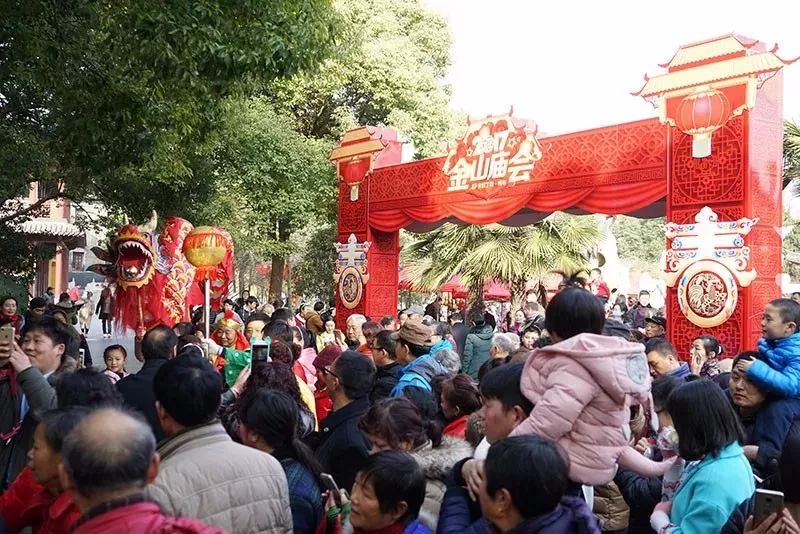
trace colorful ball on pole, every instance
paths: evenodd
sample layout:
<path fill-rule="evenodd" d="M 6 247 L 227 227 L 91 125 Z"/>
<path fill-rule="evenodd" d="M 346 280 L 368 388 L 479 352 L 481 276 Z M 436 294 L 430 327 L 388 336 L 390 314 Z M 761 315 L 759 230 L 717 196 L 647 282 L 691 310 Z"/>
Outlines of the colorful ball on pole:
<path fill-rule="evenodd" d="M 728 99 L 723 93 L 707 85 L 698 87 L 681 101 L 675 121 L 677 128 L 693 137 L 692 154 L 696 159 L 711 156 L 711 134 L 720 128 L 730 117 L 731 109 Z"/>
<path fill-rule="evenodd" d="M 228 237 L 215 227 L 205 226 L 201 226 L 193 229 L 185 238 L 183 248 L 183 252 L 189 262 L 198 269 L 198 273 L 202 279 L 225 259 L 227 253 L 232 247 Z"/>

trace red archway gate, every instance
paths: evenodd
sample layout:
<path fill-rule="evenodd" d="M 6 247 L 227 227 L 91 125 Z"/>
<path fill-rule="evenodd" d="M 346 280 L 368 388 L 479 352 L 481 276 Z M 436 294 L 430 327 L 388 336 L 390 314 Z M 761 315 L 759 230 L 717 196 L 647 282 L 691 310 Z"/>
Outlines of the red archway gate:
<path fill-rule="evenodd" d="M 724 37 L 681 47 L 663 75 L 649 79 L 640 94 L 654 96 L 649 90 L 661 83 L 663 91 L 656 94 L 661 117 L 568 134 L 537 139 L 535 164 L 527 175 L 508 180 L 511 170 L 494 182 L 490 170 L 466 180 L 453 169 L 455 147 L 450 155 L 401 164 L 401 144 L 394 131 L 366 126 L 347 132 L 331 155 L 340 176 L 338 230 L 337 309 L 340 326 L 352 312 L 376 318 L 397 313 L 399 229 L 430 230 L 447 221 L 475 224 L 531 224 L 558 210 L 576 213 L 626 214 L 643 217 L 666 216 L 669 222 L 690 224 L 701 209 L 708 205 L 724 221 L 758 217 L 758 222 L 745 240 L 756 275 L 748 287 L 739 287 L 735 308 L 725 323 L 708 330 L 694 324 L 678 309 L 675 287 L 667 291 L 668 337 L 683 350 L 700 331 L 715 333 L 730 352 L 753 346 L 760 333 L 760 316 L 766 303 L 780 294 L 779 275 L 781 271 L 782 99 L 781 67 L 788 62 L 773 63 L 776 56 L 754 41 L 732 36 Z M 694 102 L 694 126 L 698 126 L 702 102 L 694 91 L 689 98 L 683 93 L 710 78 L 735 102 L 739 85 L 746 84 L 748 105 L 727 114 L 715 129 L 682 131 L 668 125 L 681 100 Z M 502 128 L 533 130 L 509 115 L 487 118 L 491 130 L 504 120 Z M 506 132 L 491 155 L 494 162 L 498 150 L 506 150 Z M 753 56 L 756 66 L 747 71 L 740 60 Z"/>

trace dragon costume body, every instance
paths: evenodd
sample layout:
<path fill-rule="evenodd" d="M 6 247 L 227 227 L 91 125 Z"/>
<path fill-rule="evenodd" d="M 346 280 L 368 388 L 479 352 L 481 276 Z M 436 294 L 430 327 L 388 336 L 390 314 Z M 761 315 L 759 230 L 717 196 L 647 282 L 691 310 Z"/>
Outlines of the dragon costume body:
<path fill-rule="evenodd" d="M 125 224 L 117 230 L 116 236 L 106 249 L 95 247 L 91 250 L 98 258 L 107 263 L 91 265 L 89 269 L 104 275 L 115 288 L 114 297 L 114 315 L 117 328 L 134 329 L 139 337 L 154 325 L 163 324 L 171 327 L 176 323 L 190 320 L 191 307 L 203 304 L 202 280 L 197 280 L 197 270 L 187 259 L 183 252 L 184 240 L 194 227 L 187 220 L 177 217 L 168 217 L 161 232 L 156 235 L 157 217 L 155 211 L 146 225 Z M 233 254 L 229 239 L 228 244 L 231 249 L 224 260 L 209 276 L 212 280 L 212 307 L 219 308 L 221 302 L 227 295 L 228 284 L 233 274 Z"/>

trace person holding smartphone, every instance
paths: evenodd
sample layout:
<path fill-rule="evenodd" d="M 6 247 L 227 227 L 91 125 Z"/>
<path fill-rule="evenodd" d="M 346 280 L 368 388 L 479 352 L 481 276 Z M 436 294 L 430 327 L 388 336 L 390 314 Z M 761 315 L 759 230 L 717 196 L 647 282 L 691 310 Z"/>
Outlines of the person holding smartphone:
<path fill-rule="evenodd" d="M 293 532 L 297 534 L 313 534 L 323 519 L 323 504 L 321 478 L 321 467 L 311 451 L 298 437 L 298 420 L 300 416 L 296 401 L 285 392 L 260 388 L 243 396 L 238 407 L 240 422 L 240 434 L 243 444 L 270 454 L 278 460 L 285 471 L 289 487 L 289 494 L 293 525 Z"/>
<path fill-rule="evenodd" d="M 36 414 L 56 407 L 57 399 L 53 385 L 67 359 L 66 354 L 76 349 L 75 342 L 64 326 L 51 317 L 43 317 L 30 325 L 19 344 L 7 335 L 8 329 L 0 328 L 2 341 L 0 347 L 0 405 L 5 407 L 0 413 L 0 489 L 5 490 L 27 463 L 27 455 L 32 445 L 34 431 L 38 421 Z"/>
<path fill-rule="evenodd" d="M 745 500 L 734 510 L 721 532 L 725 534 L 736 534 L 744 532 L 750 534 L 780 532 L 787 534 L 800 534 L 800 473 L 800 423 L 796 422 L 792 427 L 790 433 L 785 442 L 779 462 L 777 476 L 764 481 L 763 485 L 770 489 L 766 491 L 759 489 L 749 498 Z"/>

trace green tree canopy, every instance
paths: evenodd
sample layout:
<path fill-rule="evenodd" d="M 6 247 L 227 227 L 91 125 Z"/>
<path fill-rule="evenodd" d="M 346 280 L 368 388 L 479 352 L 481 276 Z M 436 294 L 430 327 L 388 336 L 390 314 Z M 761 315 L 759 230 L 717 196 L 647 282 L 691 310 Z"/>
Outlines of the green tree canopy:
<path fill-rule="evenodd" d="M 9 208 L 6 202 L 25 193 L 32 180 L 50 184 L 50 197 L 66 196 L 77 199 L 96 199 L 142 218 L 154 208 L 173 213 L 203 197 L 213 184 L 204 173 L 208 137 L 220 112 L 220 104 L 227 95 L 252 93 L 277 77 L 288 76 L 317 64 L 331 49 L 339 20 L 329 0 L 226 2 L 203 0 L 182 3 L 136 0 L 122 4 L 81 0 L 14 0 L 5 3 L 0 23 L 0 203 L 6 209 L 0 222 L 15 220 L 28 212 Z"/>
<path fill-rule="evenodd" d="M 398 2 L 390 0 L 339 0 L 336 7 L 346 22 L 346 38 L 337 55 L 326 60 L 320 68 L 273 84 L 275 105 L 296 118 L 301 132 L 309 136 L 336 139 L 347 129 L 364 124 L 382 124 L 396 128 L 413 141 L 420 156 L 428 156 L 441 151 L 460 125 L 449 108 L 450 90 L 444 80 L 450 61 L 451 38 L 444 19 L 426 8 L 421 0 Z"/>
<path fill-rule="evenodd" d="M 663 229 L 665 218 L 641 219 L 625 216 L 615 216 L 612 226 L 612 232 L 616 239 L 620 258 L 634 263 L 637 267 L 650 269 L 657 268 L 660 258 L 665 246 L 665 237 Z"/>
<path fill-rule="evenodd" d="M 784 122 L 784 140 L 783 144 L 784 158 L 784 180 L 795 180 L 800 178 L 800 126 L 796 123 L 788 120 Z"/>
<path fill-rule="evenodd" d="M 325 141 L 309 138 L 297 132 L 293 120 L 276 112 L 264 97 L 245 101 L 236 98 L 227 104 L 217 139 L 214 174 L 218 177 L 216 188 L 209 200 L 203 203 L 197 220 L 212 220 L 230 230 L 239 251 L 251 251 L 258 257 L 273 258 L 271 292 L 273 297 L 280 294 L 285 258 L 298 250 L 290 239 L 292 233 L 318 221 L 332 219 L 335 205 L 334 168 L 327 159 L 331 145 Z"/>

